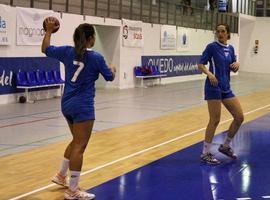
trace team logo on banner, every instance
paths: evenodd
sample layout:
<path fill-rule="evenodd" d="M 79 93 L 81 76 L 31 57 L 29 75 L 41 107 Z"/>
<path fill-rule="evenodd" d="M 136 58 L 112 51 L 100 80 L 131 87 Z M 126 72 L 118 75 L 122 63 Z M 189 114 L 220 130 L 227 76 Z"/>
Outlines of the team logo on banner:
<path fill-rule="evenodd" d="M 174 26 L 166 25 L 162 25 L 161 28 L 161 47 L 159 48 L 164 49 L 176 49 L 176 27 Z"/>
<path fill-rule="evenodd" d="M 10 10 L 11 10 L 9 6 L 3 5 L 0 4 L 0 45 L 9 45 L 10 43 L 10 23 L 11 19 L 10 12 L 11 14 Z"/>
<path fill-rule="evenodd" d="M 122 36 L 123 46 L 128 47 L 139 47 L 139 48 L 143 46 L 143 39 L 142 26 L 142 22 L 140 21 L 135 21 L 127 20 L 123 19 L 122 34 Z"/>
<path fill-rule="evenodd" d="M 187 28 L 178 27 L 177 30 L 177 51 L 188 51 L 189 49 L 189 33 Z"/>
<path fill-rule="evenodd" d="M 41 45 L 45 32 L 42 26 L 44 19 L 49 16 L 53 16 L 54 11 L 43 10 L 39 9 L 25 8 L 19 8 L 18 6 L 17 11 L 17 45 Z"/>

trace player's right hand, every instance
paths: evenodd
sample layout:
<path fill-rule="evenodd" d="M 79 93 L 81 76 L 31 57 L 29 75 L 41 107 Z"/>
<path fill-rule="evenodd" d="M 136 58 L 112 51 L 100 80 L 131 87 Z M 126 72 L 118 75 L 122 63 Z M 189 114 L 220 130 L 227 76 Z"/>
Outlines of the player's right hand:
<path fill-rule="evenodd" d="M 116 73 L 116 69 L 115 65 L 112 64 L 111 63 L 109 67 L 113 73 Z"/>

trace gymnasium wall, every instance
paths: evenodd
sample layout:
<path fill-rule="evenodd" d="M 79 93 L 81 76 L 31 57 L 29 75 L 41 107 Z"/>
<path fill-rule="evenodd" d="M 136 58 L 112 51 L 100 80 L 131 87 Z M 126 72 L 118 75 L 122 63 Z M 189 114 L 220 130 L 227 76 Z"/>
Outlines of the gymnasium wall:
<path fill-rule="evenodd" d="M 144 55 L 150 56 L 151 55 L 200 55 L 208 43 L 214 41 L 214 35 L 213 31 L 209 31 L 189 28 L 189 41 L 190 45 L 188 51 L 181 51 L 181 52 L 174 50 L 164 50 L 160 49 L 160 29 L 161 25 L 157 24 L 153 24 L 144 23 L 143 26 L 144 42 L 144 46 L 142 49 L 121 47 L 121 69 L 119 77 L 120 79 L 120 87 L 123 88 L 134 87 L 137 83 L 134 77 L 133 72 L 133 66 L 139 65 L 141 62 L 141 56 Z M 190 75 L 188 76 L 180 76 L 169 78 L 162 78 L 161 82 L 165 84 L 185 81 L 192 80 L 196 80 L 204 78 L 204 75 Z M 237 54 L 238 54 L 239 44 L 239 38 L 238 34 L 232 34 L 231 40 L 229 41 L 235 48 Z"/>
<path fill-rule="evenodd" d="M 242 16 L 240 22 L 240 60 L 242 65 L 241 70 L 242 71 L 261 73 L 270 73 L 269 61 L 268 59 L 269 55 L 270 39 L 269 35 L 270 31 L 270 18 L 260 17 L 253 19 L 248 18 Z M 257 55 L 254 52 L 255 40 L 259 40 L 259 47 Z"/>
<path fill-rule="evenodd" d="M 53 35 L 52 38 L 51 44 L 56 45 L 61 45 L 66 44 L 73 45 L 72 38 L 74 29 L 81 23 L 89 23 L 97 25 L 96 28 L 96 43 L 94 49 L 103 54 L 108 63 L 114 63 L 117 68 L 117 73 L 116 80 L 112 83 L 106 83 L 101 77 L 96 83 L 97 88 L 111 87 L 114 88 L 134 88 L 138 82 L 134 76 L 133 67 L 141 64 L 141 55 L 200 55 L 203 50 L 208 43 L 214 40 L 214 35 L 212 31 L 208 31 L 196 29 L 189 29 L 189 37 L 190 45 L 188 51 L 179 52 L 175 50 L 160 50 L 160 29 L 161 25 L 157 24 L 153 24 L 143 23 L 143 30 L 144 44 L 142 48 L 131 48 L 122 46 L 122 34 L 121 30 L 122 22 L 121 20 L 112 19 L 88 16 L 84 17 L 80 15 L 62 13 L 62 19 L 59 13 L 57 13 L 59 19 L 60 19 L 61 27 L 58 32 Z M 0 46 L 0 57 L 23 57 L 44 56 L 40 51 L 40 46 L 16 46 L 16 7 L 11 8 L 12 15 L 10 26 L 12 30 L 11 44 L 8 46 Z M 194 75 L 190 76 L 182 76 L 162 79 L 162 83 L 168 83 L 199 79 L 203 78 L 203 75 Z M 0 103 L 8 103 L 16 101 L 15 95 L 0 95 Z M 230 43 L 234 44 L 237 53 L 239 48 L 239 38 L 238 34 L 233 34 Z M 62 77 L 64 77 L 63 70 L 61 70 Z"/>

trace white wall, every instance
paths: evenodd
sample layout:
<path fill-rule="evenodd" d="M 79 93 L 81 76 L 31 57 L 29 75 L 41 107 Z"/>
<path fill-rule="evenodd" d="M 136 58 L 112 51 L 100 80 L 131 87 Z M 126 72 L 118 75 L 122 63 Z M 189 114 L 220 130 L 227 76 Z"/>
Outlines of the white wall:
<path fill-rule="evenodd" d="M 118 88 L 119 86 L 119 80 L 118 75 L 119 77 L 120 61 L 120 41 L 119 37 L 120 33 L 120 27 L 106 26 L 96 26 L 96 45 L 94 46 L 94 50 L 95 50 L 102 53 L 105 58 L 106 62 L 109 64 L 113 64 L 117 67 L 118 71 L 116 75 L 115 80 L 112 82 L 106 82 L 102 76 L 100 76 L 98 80 L 96 82 L 96 87 L 99 88 L 110 87 L 114 87 Z"/>
<path fill-rule="evenodd" d="M 133 67 L 141 64 L 141 55 L 200 55 L 207 44 L 214 40 L 214 33 L 211 31 L 193 29 L 189 29 L 189 38 L 190 46 L 189 51 L 182 52 L 178 52 L 175 50 L 160 50 L 160 31 L 161 25 L 155 24 L 143 23 L 144 48 L 130 48 L 122 46 L 121 24 L 121 20 L 111 19 L 107 19 L 99 17 L 85 16 L 63 13 L 61 20 L 59 12 L 58 14 L 61 26 L 58 32 L 53 35 L 52 38 L 51 44 L 56 45 L 73 45 L 72 37 L 75 28 L 81 23 L 88 23 L 96 25 L 97 38 L 96 43 L 93 49 L 103 54 L 108 64 L 111 63 L 115 64 L 117 68 L 116 80 L 112 83 L 105 83 L 102 76 L 96 83 L 97 87 L 131 88 L 135 87 L 137 83 L 134 76 Z M 0 46 L 0 53 L 1 57 L 45 56 L 40 51 L 40 46 L 16 46 L 16 9 L 12 6 L 12 36 L 10 37 L 12 40 L 10 46 Z M 163 83 L 168 83 L 184 81 L 194 79 L 199 79 L 203 77 L 202 75 L 192 75 L 188 76 L 185 76 L 161 79 Z M 0 95 L 0 103 L 5 103 L 15 101 L 15 95 Z M 234 34 L 231 41 L 238 53 L 239 47 L 239 39 L 238 34 Z M 62 65 L 60 69 L 64 69 Z"/>
<path fill-rule="evenodd" d="M 269 38 L 270 28 L 270 18 L 265 18 L 259 17 L 254 20 L 247 20 L 241 18 L 240 25 L 240 48 L 241 46 L 240 53 L 241 51 L 240 57 L 240 61 L 242 64 L 241 71 L 253 72 L 262 73 L 270 73 L 269 61 L 268 56 L 269 58 L 270 36 Z M 255 40 L 259 40 L 259 50 L 256 55 L 253 50 L 255 44 Z"/>

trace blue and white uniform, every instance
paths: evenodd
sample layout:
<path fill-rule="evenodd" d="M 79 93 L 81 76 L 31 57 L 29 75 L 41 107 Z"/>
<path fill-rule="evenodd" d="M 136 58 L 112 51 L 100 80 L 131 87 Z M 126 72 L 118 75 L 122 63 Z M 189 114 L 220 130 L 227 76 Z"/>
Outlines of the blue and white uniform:
<path fill-rule="evenodd" d="M 211 85 L 209 78 L 207 76 L 205 83 L 205 100 L 216 99 L 221 99 L 230 98 L 235 96 L 231 90 L 230 85 L 230 64 L 236 62 L 236 58 L 235 53 L 233 46 L 229 45 L 225 45 L 219 42 L 214 42 L 209 44 L 208 44 L 202 55 L 200 60 L 200 64 L 206 65 L 209 61 L 210 64 L 209 69 L 210 72 L 214 74 L 218 81 L 218 85 L 216 86 Z"/>
<path fill-rule="evenodd" d="M 76 55 L 75 48 L 71 46 L 48 46 L 45 52 L 47 56 L 57 59 L 63 63 L 65 67 L 65 85 L 64 92 L 62 97 L 61 106 L 63 114 L 70 123 L 75 123 L 95 119 L 94 101 L 95 93 L 95 82 L 98 78 L 101 73 L 106 81 L 112 81 L 114 77 L 112 71 L 108 67 L 102 55 L 90 49 L 87 49 L 81 62 L 76 61 Z"/>

